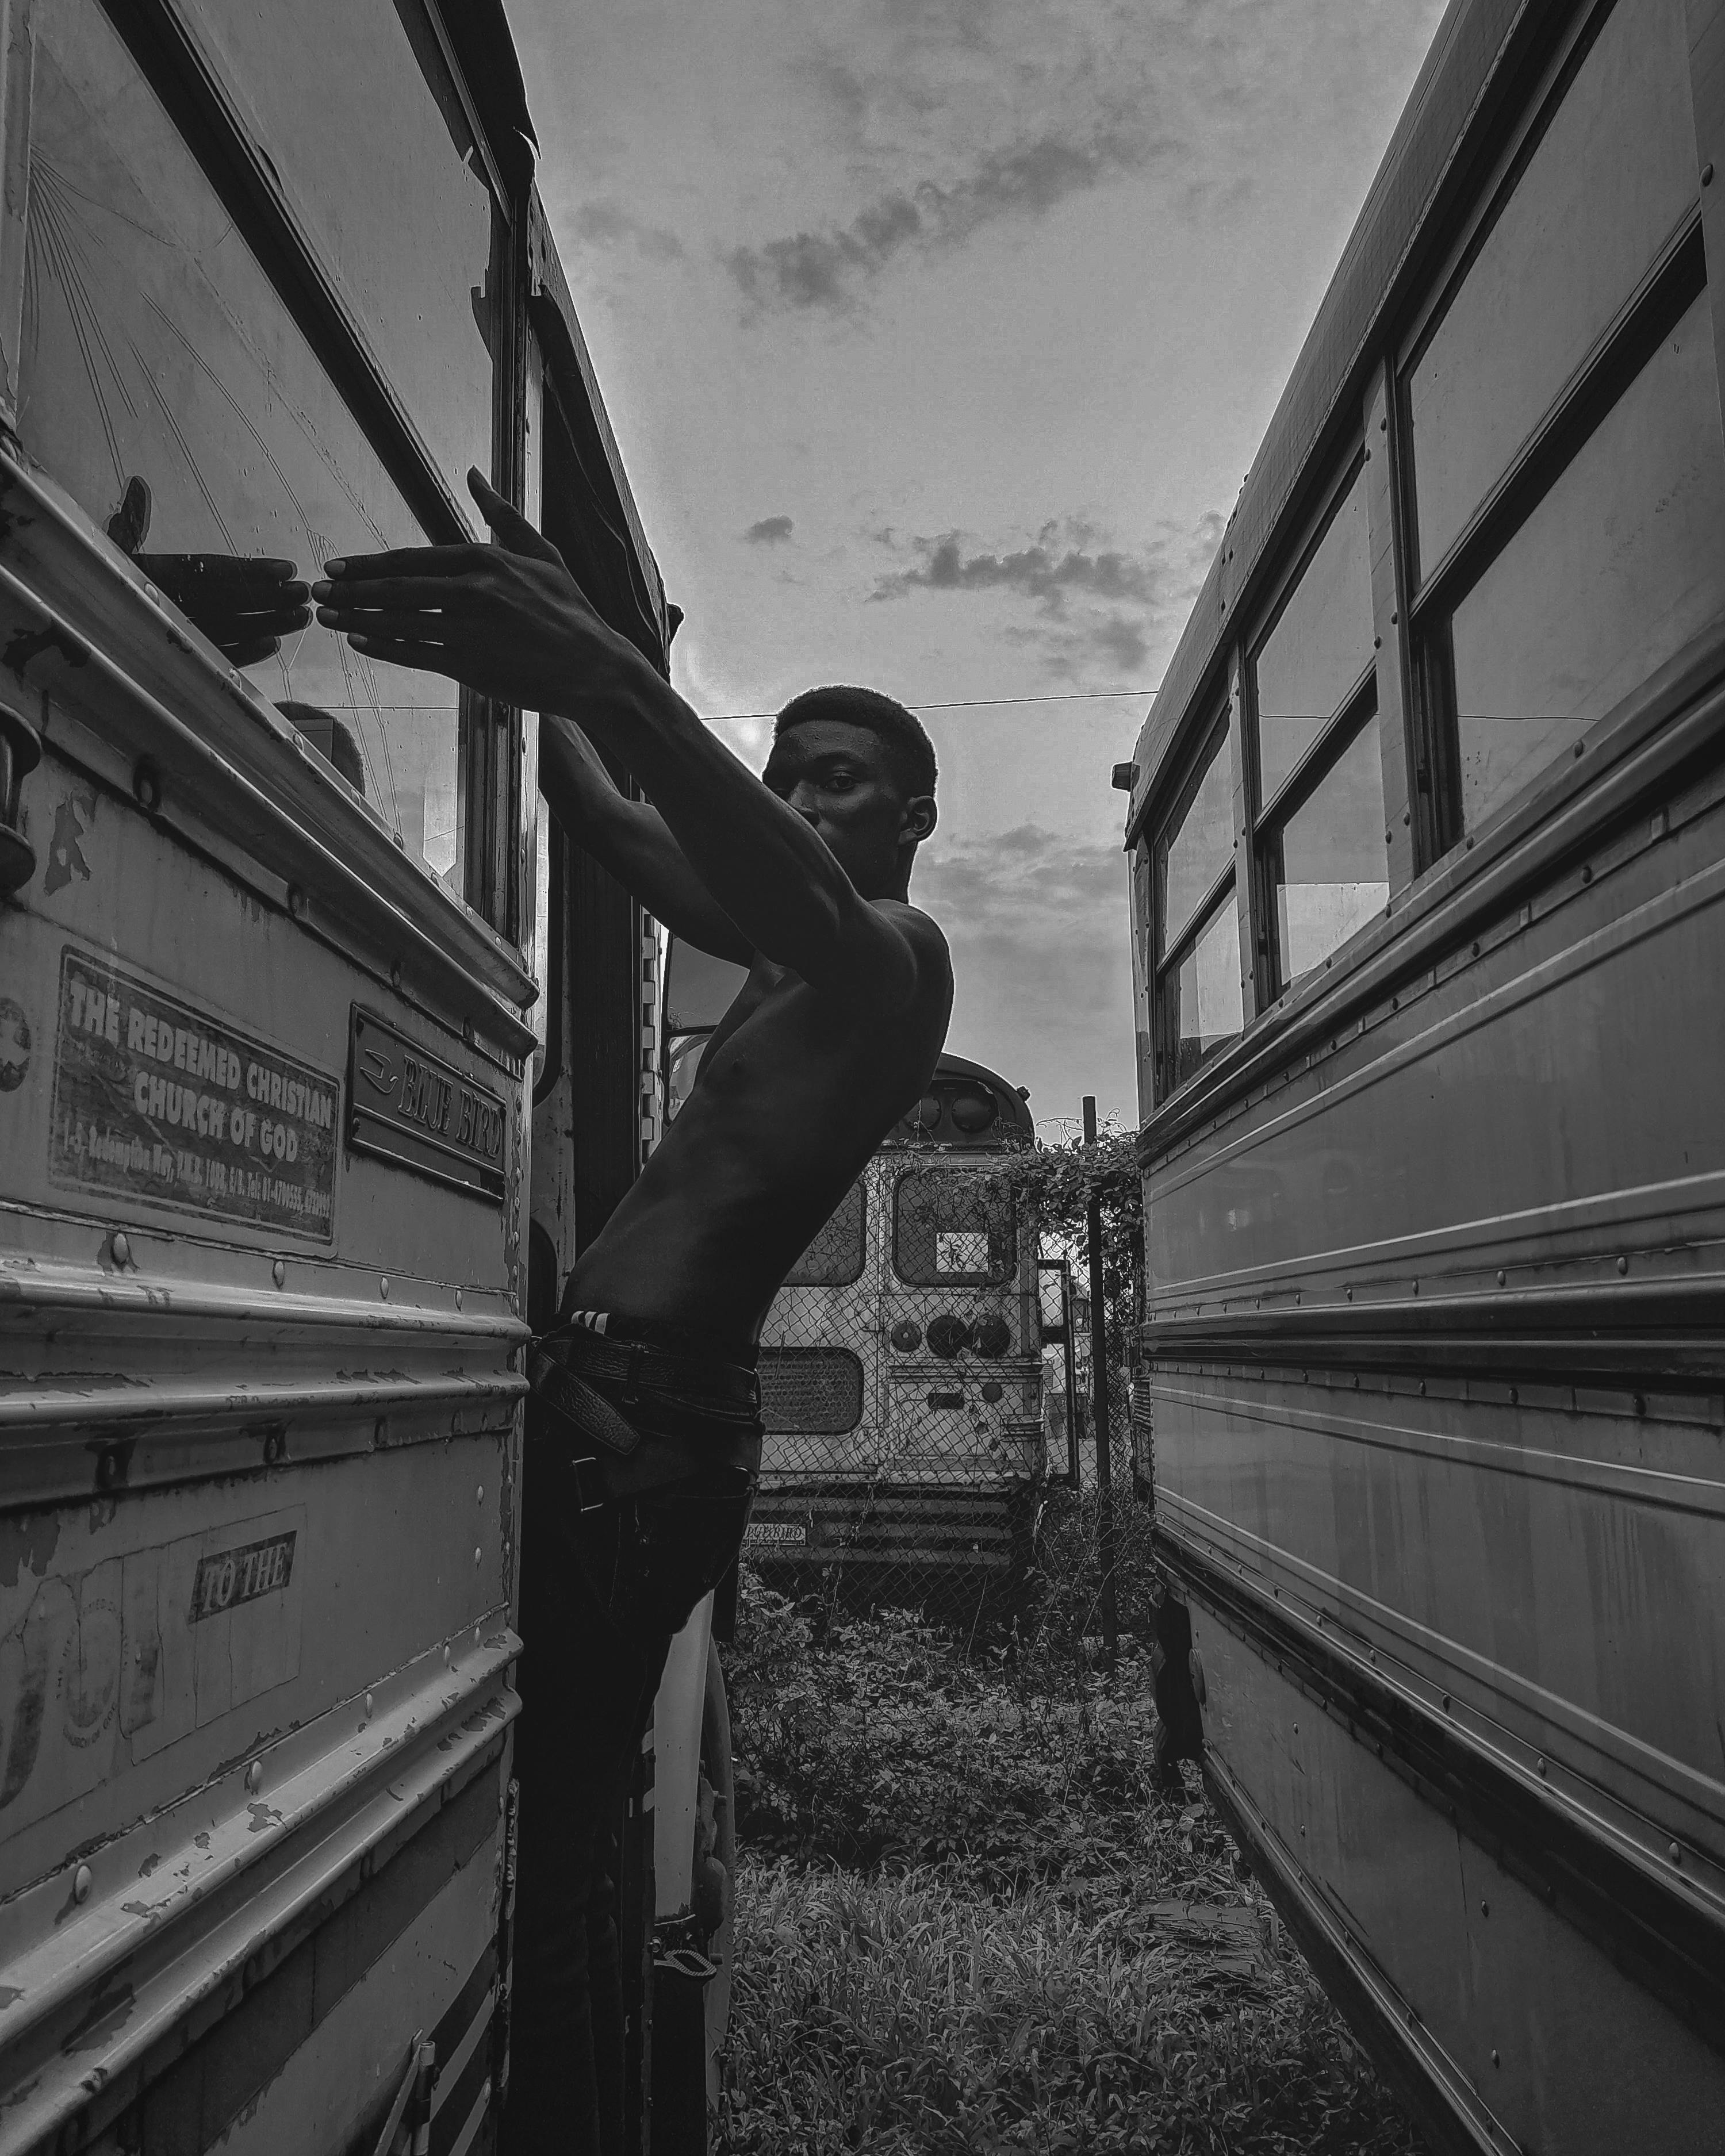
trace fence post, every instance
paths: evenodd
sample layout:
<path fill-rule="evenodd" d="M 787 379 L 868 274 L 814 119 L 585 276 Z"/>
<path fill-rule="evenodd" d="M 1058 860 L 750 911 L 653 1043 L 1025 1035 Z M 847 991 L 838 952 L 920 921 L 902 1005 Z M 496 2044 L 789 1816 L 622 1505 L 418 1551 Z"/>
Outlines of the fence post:
<path fill-rule="evenodd" d="M 1086 1205 L 1092 1366 L 1092 1409 L 1096 1451 L 1101 1578 L 1100 1601 L 1105 1660 L 1111 1669 L 1117 1658 L 1118 1638 L 1115 1541 L 1111 1495 L 1111 1441 L 1106 1349 L 1106 1318 L 1103 1288 L 1101 1195 L 1094 1187 Z M 1084 1142 L 1093 1147 L 1097 1141 L 1096 1097 L 1085 1096 L 1082 1104 Z"/>

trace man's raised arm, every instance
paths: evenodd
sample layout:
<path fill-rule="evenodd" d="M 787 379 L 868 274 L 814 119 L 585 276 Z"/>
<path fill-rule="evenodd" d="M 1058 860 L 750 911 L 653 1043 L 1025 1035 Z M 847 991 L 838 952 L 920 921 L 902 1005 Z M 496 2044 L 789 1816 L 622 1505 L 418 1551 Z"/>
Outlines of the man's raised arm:
<path fill-rule="evenodd" d="M 618 789 L 591 743 L 571 720 L 547 713 L 541 722 L 541 783 L 565 829 L 679 938 L 714 955 L 747 965 L 754 955 L 748 943 L 692 869 L 660 815 L 647 804 L 629 800 Z"/>
<path fill-rule="evenodd" d="M 502 545 L 429 547 L 331 562 L 315 590 L 321 623 L 346 633 L 369 656 L 449 676 L 501 701 L 572 720 L 639 777 L 692 870 L 747 945 L 797 972 L 805 980 L 884 1011 L 903 1009 L 916 993 L 922 959 L 920 917 L 906 906 L 878 907 L 862 900 L 841 865 L 807 822 L 747 770 L 634 648 L 598 619 L 553 547 L 474 471 L 469 486 Z"/>

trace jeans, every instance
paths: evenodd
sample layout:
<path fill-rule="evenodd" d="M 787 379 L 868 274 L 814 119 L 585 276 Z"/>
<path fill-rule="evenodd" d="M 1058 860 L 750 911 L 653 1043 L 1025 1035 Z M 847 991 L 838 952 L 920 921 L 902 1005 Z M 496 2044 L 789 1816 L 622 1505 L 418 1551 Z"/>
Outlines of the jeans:
<path fill-rule="evenodd" d="M 753 1493 L 752 1477 L 727 1467 L 582 1512 L 574 1471 L 556 1446 L 528 1440 L 523 1490 L 521 1712 L 515 1753 L 521 1787 L 509 2084 L 501 2156 L 624 2156 L 624 2011 L 617 1933 L 614 1845 L 624 1799 L 673 1636 L 736 1559 Z"/>

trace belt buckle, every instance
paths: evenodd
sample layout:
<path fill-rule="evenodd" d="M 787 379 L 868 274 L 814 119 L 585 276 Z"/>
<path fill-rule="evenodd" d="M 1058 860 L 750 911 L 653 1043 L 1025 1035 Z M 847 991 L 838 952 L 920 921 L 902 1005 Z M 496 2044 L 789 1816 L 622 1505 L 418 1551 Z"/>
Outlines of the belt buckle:
<path fill-rule="evenodd" d="M 597 1455 L 571 1458 L 568 1463 L 576 1480 L 578 1512 L 583 1515 L 603 1509 L 606 1500 L 603 1495 L 589 1497 L 587 1491 L 586 1479 L 580 1471 L 584 1468 L 596 1470 L 599 1465 Z"/>

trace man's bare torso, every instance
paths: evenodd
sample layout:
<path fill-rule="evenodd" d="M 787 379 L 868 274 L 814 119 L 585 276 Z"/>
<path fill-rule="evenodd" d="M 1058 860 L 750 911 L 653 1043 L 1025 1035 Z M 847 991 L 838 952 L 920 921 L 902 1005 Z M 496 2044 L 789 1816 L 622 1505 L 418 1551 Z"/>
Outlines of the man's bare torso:
<path fill-rule="evenodd" d="M 571 1277 L 564 1304 L 669 1321 L 726 1337 L 753 1340 L 783 1279 L 891 1127 L 926 1088 L 943 1044 L 952 995 L 945 942 L 929 918 L 896 900 L 875 904 L 905 928 L 922 956 L 918 991 L 910 1007 L 890 1017 L 813 988 L 796 974 L 760 955 L 706 1047 L 696 1086 L 666 1137 Z"/>

